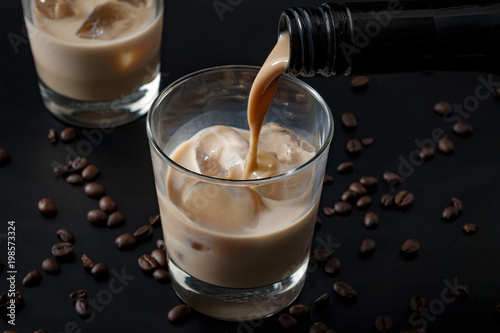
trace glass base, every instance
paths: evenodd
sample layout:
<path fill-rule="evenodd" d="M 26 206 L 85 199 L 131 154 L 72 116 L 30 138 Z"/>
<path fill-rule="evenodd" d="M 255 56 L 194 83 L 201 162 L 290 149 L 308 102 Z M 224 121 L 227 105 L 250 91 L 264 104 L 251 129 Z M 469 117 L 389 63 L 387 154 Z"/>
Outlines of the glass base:
<path fill-rule="evenodd" d="M 159 70 L 152 81 L 144 85 L 134 93 L 113 100 L 96 102 L 77 100 L 63 96 L 53 91 L 40 80 L 39 85 L 42 98 L 45 105 L 54 116 L 69 124 L 81 127 L 96 128 L 109 128 L 127 124 L 139 118 L 147 112 L 159 92 L 160 80 Z"/>
<path fill-rule="evenodd" d="M 247 288 L 243 289 L 235 288 L 227 288 L 206 283 L 191 276 L 180 268 L 173 262 L 169 260 L 169 267 L 173 287 L 178 296 L 188 305 L 194 309 L 208 316 L 219 319 L 233 321 L 245 321 L 260 318 L 267 317 L 276 313 L 285 308 L 292 303 L 299 294 L 304 284 L 307 270 L 308 259 L 298 269 L 298 270 L 287 278 L 283 280 L 270 285 L 256 288 Z"/>

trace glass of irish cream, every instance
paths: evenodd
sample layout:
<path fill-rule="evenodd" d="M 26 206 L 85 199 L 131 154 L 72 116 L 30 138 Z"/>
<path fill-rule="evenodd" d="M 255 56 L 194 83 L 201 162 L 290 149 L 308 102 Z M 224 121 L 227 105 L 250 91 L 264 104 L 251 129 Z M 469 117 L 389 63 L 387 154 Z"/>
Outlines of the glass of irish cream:
<path fill-rule="evenodd" d="M 156 187 L 173 288 L 184 302 L 200 312 L 219 319 L 241 321 L 269 316 L 286 307 L 297 297 L 304 285 L 329 147 L 333 134 L 333 120 L 328 106 L 319 94 L 306 84 L 292 76 L 284 75 L 277 79 L 276 90 L 265 109 L 266 113 L 261 125 L 249 126 L 249 119 L 260 118 L 250 114 L 249 96 L 259 68 L 251 66 L 223 66 L 201 70 L 175 81 L 158 96 L 147 116 L 147 127 Z M 254 162 L 250 161 L 252 137 L 259 139 Z"/>
<path fill-rule="evenodd" d="M 160 53 L 163 17 L 163 0 L 22 0 L 25 19 L 42 98 L 45 105 L 56 117 L 70 124 L 85 127 L 113 127 L 128 123 L 145 114 L 159 91 L 160 77 Z"/>

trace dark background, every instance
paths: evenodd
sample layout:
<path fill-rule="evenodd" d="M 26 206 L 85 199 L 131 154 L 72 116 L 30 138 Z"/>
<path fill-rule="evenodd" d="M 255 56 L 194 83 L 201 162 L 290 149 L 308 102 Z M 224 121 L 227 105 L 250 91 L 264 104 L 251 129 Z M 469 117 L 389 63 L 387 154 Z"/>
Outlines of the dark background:
<path fill-rule="evenodd" d="M 354 209 L 349 217 L 327 217 L 320 213 L 323 227 L 315 232 L 313 248 L 329 247 L 344 265 L 338 276 L 329 276 L 313 261 L 303 292 L 296 302 L 312 306 L 316 298 L 326 292 L 332 296 L 326 311 L 312 312 L 309 318 L 300 320 L 296 332 L 306 332 L 313 322 L 322 321 L 338 332 L 372 332 L 377 315 L 389 314 L 394 322 L 393 332 L 401 332 L 417 324 L 425 325 L 428 332 L 496 332 L 500 330 L 500 319 L 494 308 L 500 301 L 500 238 L 499 201 L 500 103 L 494 92 L 465 115 L 476 131 L 470 138 L 456 137 L 451 130 L 451 124 L 432 112 L 433 105 L 442 99 L 460 105 L 473 101 L 481 77 L 488 79 L 488 73 L 416 73 L 372 76 L 368 88 L 360 92 L 351 90 L 349 77 L 306 79 L 326 99 L 337 122 L 327 169 L 335 178 L 334 184 L 324 188 L 321 206 L 333 205 L 350 183 L 365 175 L 379 177 L 378 189 L 372 193 L 373 203 L 370 209 L 378 213 L 381 221 L 377 230 L 367 230 L 363 224 L 364 212 Z M 105 134 L 79 129 L 79 139 L 73 143 L 52 145 L 46 140 L 49 128 L 61 130 L 67 126 L 53 117 L 42 105 L 28 41 L 26 37 L 20 1 L 0 1 L 1 20 L 0 85 L 0 147 L 8 150 L 12 158 L 9 164 L 0 168 L 0 260 L 7 261 L 6 237 L 8 221 L 16 221 L 16 242 L 17 288 L 24 296 L 25 306 L 17 312 L 15 328 L 0 318 L 0 331 L 9 328 L 25 333 L 40 329 L 55 332 L 280 332 L 276 315 L 266 319 L 240 323 L 218 321 L 194 312 L 185 324 L 174 326 L 167 319 L 168 310 L 180 302 L 169 284 L 161 284 L 141 272 L 136 258 L 155 249 L 155 240 L 162 237 L 160 228 L 155 229 L 153 239 L 127 252 L 119 251 L 113 243 L 117 235 L 136 230 L 158 212 L 144 118 Z M 232 1 L 231 10 L 218 15 L 213 1 L 166 1 L 162 57 L 163 87 L 181 76 L 206 67 L 231 64 L 261 65 L 276 41 L 278 19 L 281 11 L 291 6 L 320 5 L 321 1 Z M 64 162 L 71 151 L 78 150 L 102 170 L 99 180 L 116 200 L 127 221 L 118 229 L 93 227 L 86 219 L 86 212 L 97 207 L 97 201 L 86 197 L 82 187 L 73 187 L 54 176 L 51 164 L 55 161 Z M 32 269 L 40 269 L 42 260 L 51 256 L 51 246 L 58 241 L 54 231 L 65 227 L 75 234 L 75 261 L 61 264 L 61 274 L 53 277 L 42 271 L 43 279 L 39 285 L 28 288 L 21 285 L 23 276 Z M 391 190 L 382 180 L 383 171 L 399 172 L 406 180 L 395 188 L 414 192 L 415 200 L 409 211 L 383 210 L 379 207 L 380 197 Z M 108 265 L 111 271 L 124 272 L 132 278 L 122 290 L 107 300 L 110 279 L 98 282 L 84 272 L 79 257 L 84 253 Z M 441 129 L 455 144 L 455 153 L 449 157 L 437 152 L 433 160 L 417 166 L 407 164 L 420 141 L 429 140 L 434 129 Z M 71 291 L 86 288 L 92 298 L 100 297 L 107 304 L 95 309 L 95 317 L 86 321 L 78 316 L 68 296 Z M 349 305 L 334 297 L 332 286 L 335 281 L 346 281 L 360 293 L 355 303 Z M 454 222 L 446 223 L 439 216 L 454 195 L 464 202 L 463 214 Z M 375 143 L 355 157 L 348 156 L 345 145 L 349 138 L 375 138 Z M 401 244 L 408 238 L 416 239 L 422 244 L 418 256 L 411 262 L 400 257 Z M 37 211 L 37 201 L 45 197 L 53 198 L 58 208 L 58 214 L 49 220 Z M 409 308 L 410 296 L 425 295 L 429 317 L 415 316 Z M 448 283 L 467 286 L 469 298 L 446 303 L 444 297 L 449 297 Z M 354 132 L 348 132 L 340 125 L 340 114 L 352 110 L 360 123 Z M 368 259 L 359 258 L 359 245 L 368 236 L 378 243 L 374 254 Z M 347 160 L 355 162 L 354 173 L 338 175 L 337 164 Z M 462 233 L 464 223 L 476 223 L 480 229 L 474 236 Z M 5 267 L 0 274 L 0 293 L 7 290 L 7 275 Z M 85 134 L 95 134 L 93 143 Z"/>

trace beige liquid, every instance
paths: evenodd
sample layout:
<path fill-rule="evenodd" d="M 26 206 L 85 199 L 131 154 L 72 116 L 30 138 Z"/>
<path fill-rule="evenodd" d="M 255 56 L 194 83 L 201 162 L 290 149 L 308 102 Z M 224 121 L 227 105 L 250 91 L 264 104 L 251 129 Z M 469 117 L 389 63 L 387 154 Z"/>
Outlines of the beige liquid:
<path fill-rule="evenodd" d="M 40 16 L 34 5 L 33 16 L 34 25 L 26 19 L 33 56 L 38 75 L 42 82 L 56 92 L 64 96 L 79 100 L 90 101 L 101 101 L 110 100 L 125 96 L 135 91 L 145 84 L 153 80 L 158 71 L 161 39 L 162 21 L 162 14 L 156 15 L 156 1 L 151 1 L 146 5 L 137 8 L 131 5 L 123 3 L 128 7 L 132 21 L 132 25 L 115 39 L 105 40 L 81 38 L 76 35 L 77 31 L 96 6 L 103 4 L 107 0 L 74 0 L 70 2 L 74 7 L 76 15 L 59 19 L 50 19 Z"/>

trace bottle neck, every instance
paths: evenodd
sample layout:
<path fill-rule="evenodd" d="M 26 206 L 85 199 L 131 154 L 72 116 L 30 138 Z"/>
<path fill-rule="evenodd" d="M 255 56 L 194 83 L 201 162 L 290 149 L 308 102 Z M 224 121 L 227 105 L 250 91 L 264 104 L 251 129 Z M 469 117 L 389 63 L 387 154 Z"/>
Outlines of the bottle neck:
<path fill-rule="evenodd" d="M 293 75 L 312 76 L 319 73 L 325 76 L 441 70 L 468 70 L 498 72 L 500 55 L 500 4 L 495 1 L 465 1 L 461 0 L 421 1 L 395 1 L 385 1 L 363 2 L 344 4 L 330 3 L 317 7 L 307 7 L 291 8 L 283 12 L 280 19 L 279 32 L 288 31 L 290 38 L 290 60 L 288 72 Z"/>

